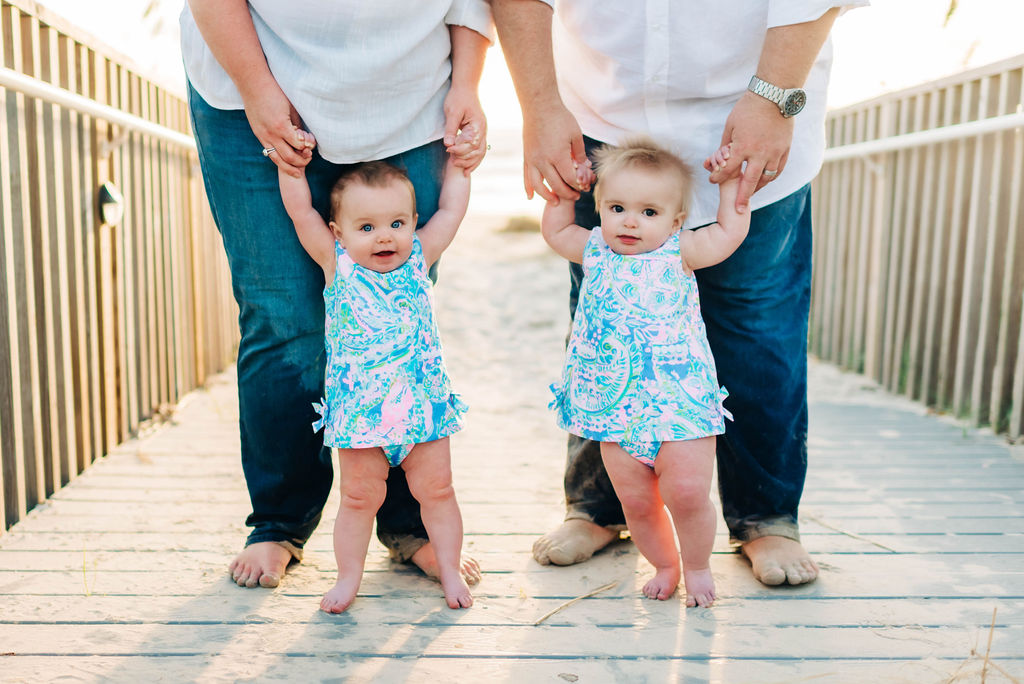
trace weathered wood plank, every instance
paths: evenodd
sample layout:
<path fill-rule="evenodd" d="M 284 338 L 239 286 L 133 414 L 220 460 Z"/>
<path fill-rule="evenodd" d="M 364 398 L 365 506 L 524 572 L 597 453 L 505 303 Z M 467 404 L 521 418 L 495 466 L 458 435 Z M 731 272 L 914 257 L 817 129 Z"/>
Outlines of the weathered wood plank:
<path fill-rule="evenodd" d="M 73 550 L 0 550 L 0 572 L 20 573 L 27 572 L 96 572 L 133 573 L 191 567 L 226 568 L 228 559 L 221 549 L 141 551 L 135 550 L 111 551 L 85 545 Z M 879 574 L 896 562 L 909 571 L 933 570 L 937 567 L 955 568 L 967 564 L 974 566 L 999 566 L 1002 572 L 1024 574 L 1024 548 L 1014 551 L 1006 549 L 992 553 L 958 550 L 943 554 L 926 550 L 909 553 L 890 551 L 877 547 L 872 551 L 855 540 L 835 544 L 840 554 L 814 547 L 815 559 L 831 571 L 841 571 L 864 556 L 873 556 L 863 567 L 865 573 Z M 485 573 L 540 572 L 562 572 L 557 568 L 546 568 L 532 561 L 529 539 L 521 536 L 511 542 L 501 537 L 475 536 L 467 540 L 465 551 L 480 561 Z M 324 572 L 332 573 L 335 563 L 330 543 L 326 542 L 308 547 L 302 564 Z M 599 561 L 602 566 L 622 567 L 643 564 L 630 543 L 614 545 L 604 554 L 610 558 Z M 376 544 L 368 555 L 367 571 L 378 572 L 395 569 Z M 726 537 L 717 538 L 713 563 L 731 565 L 734 559 Z"/>
<path fill-rule="evenodd" d="M 909 658 L 944 657 L 954 652 L 966 656 L 981 632 L 979 627 L 901 628 L 879 630 L 871 628 L 818 628 L 790 627 L 767 636 L 761 628 L 739 627 L 730 630 L 728 639 L 721 639 L 704 625 L 686 620 L 674 630 L 609 629 L 576 625 L 569 634 L 564 628 L 545 626 L 464 627 L 457 625 L 438 627 L 407 625 L 393 629 L 390 638 L 383 642 L 373 633 L 350 626 L 344 615 L 333 624 L 310 624 L 298 635 L 290 625 L 165 625 L 156 630 L 140 630 L 131 625 L 0 625 L 0 639 L 11 651 L 24 655 L 121 655 L 132 652 L 151 655 L 194 655 L 232 652 L 237 655 L 250 652 L 317 655 L 339 647 L 346 654 L 368 656 L 379 655 L 433 657 L 456 654 L 462 657 L 514 656 L 519 653 L 552 657 L 655 658 L 671 653 L 671 658 L 778 658 L 780 649 L 792 658 L 821 659 L 842 656 L 849 648 L 864 658 Z M 995 631 L 991 646 L 997 655 L 1024 639 L 1024 626 L 1014 625 Z"/>
<path fill-rule="evenodd" d="M 60 677 L 117 681 L 158 681 L 171 673 L 181 681 L 310 681 L 326 679 L 350 682 L 412 682 L 449 681 L 457 672 L 460 681 L 511 682 L 577 682 L 626 681 L 636 684 L 662 684 L 666 682 L 766 682 L 829 681 L 944 682 L 956 677 L 963 681 L 980 681 L 982 658 L 964 661 L 967 655 L 961 648 L 955 655 L 908 659 L 869 659 L 847 658 L 820 660 L 785 658 L 691 658 L 625 659 L 598 656 L 583 661 L 525 655 L 471 659 L 463 657 L 383 657 L 331 654 L 315 659 L 300 655 L 264 655 L 257 650 L 242 657 L 196 656 L 163 656 L 157 659 L 125 656 L 17 656 L 0 661 L 15 680 L 34 681 Z M 1024 661 L 997 657 L 994 662 L 1018 678 L 1024 676 Z M 997 681 L 989 666 L 990 680 Z"/>
<path fill-rule="evenodd" d="M 818 555 L 823 567 L 822 576 L 814 584 L 785 588 L 785 595 L 821 598 L 871 598 L 895 600 L 911 597 L 953 597 L 1024 598 L 1024 576 L 1020 557 L 1010 564 L 1002 554 L 990 565 L 957 562 L 942 556 L 907 555 L 899 557 L 900 574 L 894 573 L 894 557 L 887 555 Z M 86 568 L 75 571 L 0 571 L 0 591 L 12 595 L 140 595 L 187 596 L 233 589 L 223 563 L 133 572 L 90 567 L 86 559 Z M 510 564 L 484 571 L 484 580 L 474 590 L 477 598 L 494 597 L 553 597 L 569 599 L 615 580 L 621 583 L 606 596 L 636 596 L 654 570 L 631 549 L 620 553 L 606 554 L 581 566 L 553 568 L 536 565 L 525 552 L 513 557 Z M 721 598 L 780 595 L 779 590 L 764 587 L 754 580 L 745 561 L 736 555 L 716 555 L 711 564 Z M 440 596 L 440 588 L 412 568 L 401 572 L 369 572 L 364 575 L 360 595 L 390 598 L 423 592 Z M 287 593 L 320 595 L 332 586 L 336 575 L 333 563 L 319 568 L 305 562 L 291 571 Z"/>
<path fill-rule="evenodd" d="M 742 601 L 726 598 L 716 604 L 713 611 L 688 611 L 680 601 L 652 601 L 640 597 L 588 598 L 544 620 L 545 625 L 570 627 L 577 624 L 621 627 L 642 624 L 643 629 L 673 629 L 683 621 L 703 623 L 712 629 L 716 623 L 734 626 L 789 627 L 801 626 L 836 627 L 990 626 L 994 607 L 997 611 L 997 629 L 1024 622 L 1024 601 L 968 598 L 948 599 L 908 599 L 901 602 L 899 611 L 874 599 L 795 599 L 797 611 L 780 610 L 780 599 L 769 596 Z M 43 602 L 32 596 L 5 597 L 5 609 L 0 625 L 123 624 L 131 625 L 276 623 L 297 625 L 306 623 L 335 624 L 338 618 L 320 613 L 315 598 L 279 592 L 270 594 L 231 587 L 202 601 L 188 596 L 162 597 L 158 600 L 141 601 L 135 596 L 54 596 Z M 486 598 L 477 609 L 454 611 L 440 605 L 434 596 L 420 595 L 391 600 L 364 600 L 348 617 L 346 624 L 367 627 L 405 625 L 440 626 L 444 625 L 491 626 L 531 624 L 564 602 L 556 598 L 538 598 L 527 602 L 519 598 Z"/>

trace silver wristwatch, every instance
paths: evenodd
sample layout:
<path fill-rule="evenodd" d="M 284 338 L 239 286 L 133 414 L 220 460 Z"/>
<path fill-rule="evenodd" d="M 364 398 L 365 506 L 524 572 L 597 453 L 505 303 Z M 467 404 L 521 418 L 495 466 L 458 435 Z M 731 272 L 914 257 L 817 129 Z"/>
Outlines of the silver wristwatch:
<path fill-rule="evenodd" d="M 759 78 L 755 75 L 751 79 L 748 85 L 748 90 L 776 104 L 784 117 L 791 117 L 799 113 L 804 107 L 806 103 L 806 94 L 804 90 L 799 88 L 783 89 Z"/>

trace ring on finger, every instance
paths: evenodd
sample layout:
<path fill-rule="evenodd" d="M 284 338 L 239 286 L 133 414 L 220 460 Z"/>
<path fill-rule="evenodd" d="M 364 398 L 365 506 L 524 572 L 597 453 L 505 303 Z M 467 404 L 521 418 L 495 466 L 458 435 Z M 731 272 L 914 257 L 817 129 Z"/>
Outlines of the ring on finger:
<path fill-rule="evenodd" d="M 262 155 L 265 157 L 269 157 L 269 155 L 275 151 L 275 147 L 271 146 L 272 147 L 264 147 L 262 150 Z"/>
<path fill-rule="evenodd" d="M 768 178 L 773 178 L 778 175 L 779 171 L 777 170 L 773 170 L 763 169 L 762 175 Z"/>

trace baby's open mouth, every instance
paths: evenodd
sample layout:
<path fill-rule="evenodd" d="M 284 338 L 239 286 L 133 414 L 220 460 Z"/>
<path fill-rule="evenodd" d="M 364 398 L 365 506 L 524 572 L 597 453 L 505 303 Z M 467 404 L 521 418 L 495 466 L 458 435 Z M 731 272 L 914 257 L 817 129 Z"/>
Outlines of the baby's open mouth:
<path fill-rule="evenodd" d="M 384 258 L 389 258 L 397 253 L 393 250 L 382 250 L 384 251 L 375 252 L 373 256 Z"/>

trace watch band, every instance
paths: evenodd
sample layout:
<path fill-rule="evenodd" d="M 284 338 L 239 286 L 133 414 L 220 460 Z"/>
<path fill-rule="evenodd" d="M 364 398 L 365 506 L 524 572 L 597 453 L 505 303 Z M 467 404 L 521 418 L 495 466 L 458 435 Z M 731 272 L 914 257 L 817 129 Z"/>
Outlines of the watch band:
<path fill-rule="evenodd" d="M 751 79 L 748 85 L 748 90 L 781 106 L 785 90 L 781 88 L 761 79 L 754 75 Z"/>
<path fill-rule="evenodd" d="M 789 118 L 799 113 L 806 103 L 806 92 L 800 88 L 784 89 L 761 79 L 753 75 L 748 85 L 748 90 L 776 104 L 783 117 Z"/>

